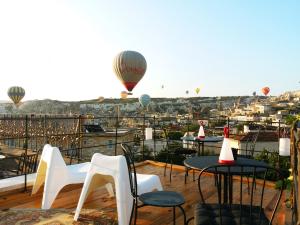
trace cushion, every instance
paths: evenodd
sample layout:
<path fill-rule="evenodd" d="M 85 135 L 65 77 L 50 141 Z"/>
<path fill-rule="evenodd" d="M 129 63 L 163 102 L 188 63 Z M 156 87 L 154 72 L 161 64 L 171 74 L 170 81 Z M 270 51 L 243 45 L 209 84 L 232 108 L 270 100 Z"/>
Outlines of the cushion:
<path fill-rule="evenodd" d="M 252 221 L 250 215 L 250 205 L 243 205 L 240 211 L 240 205 L 236 205 L 234 204 L 230 206 L 228 205 L 221 205 L 221 217 L 220 215 L 220 209 L 219 204 L 204 204 L 198 203 L 200 204 L 195 205 L 194 211 L 195 225 L 221 225 L 221 219 L 222 217 L 222 225 L 254 225 L 258 224 L 263 225 L 268 225 L 269 222 L 264 213 L 264 211 L 262 208 L 260 219 L 259 216 L 260 207 L 256 206 L 252 206 Z M 240 222 L 241 219 L 241 224 Z"/>

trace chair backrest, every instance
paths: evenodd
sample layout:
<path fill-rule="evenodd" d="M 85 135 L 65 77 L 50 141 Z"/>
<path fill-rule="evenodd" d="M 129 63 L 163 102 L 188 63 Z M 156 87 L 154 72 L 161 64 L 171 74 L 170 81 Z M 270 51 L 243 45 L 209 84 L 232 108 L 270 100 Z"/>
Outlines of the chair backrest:
<path fill-rule="evenodd" d="M 17 174 L 20 175 L 27 173 L 28 174 L 36 172 L 38 160 L 39 152 L 41 151 L 38 151 L 33 154 L 26 155 L 25 153 L 22 153 L 18 160 L 18 163 Z"/>
<path fill-rule="evenodd" d="M 134 163 L 134 158 L 133 154 L 131 150 L 131 148 L 128 144 L 122 143 L 121 146 L 122 149 L 125 157 L 126 159 L 128 171 L 130 187 L 132 196 L 135 198 L 138 197 L 137 182 L 136 171 Z"/>
<path fill-rule="evenodd" d="M 259 129 L 257 132 L 251 132 L 251 135 L 249 132 L 246 144 L 246 156 L 253 157 L 254 155 L 255 147 L 260 131 Z"/>
<path fill-rule="evenodd" d="M 248 214 L 252 220 L 252 213 L 256 212 L 260 223 L 263 218 L 264 208 L 270 209 L 271 215 L 269 218 L 269 224 L 272 224 L 273 219 L 279 204 L 284 188 L 284 178 L 281 172 L 274 168 L 267 166 L 241 165 L 222 165 L 218 164 L 207 167 L 202 170 L 199 175 L 198 184 L 199 191 L 202 203 L 204 204 L 208 204 L 203 194 L 204 183 L 207 189 L 208 184 L 207 177 L 204 176 L 207 172 L 215 174 L 216 179 L 210 179 L 214 182 L 216 182 L 217 205 L 219 206 L 219 217 L 221 221 L 226 215 L 220 209 L 226 207 L 231 208 L 235 207 L 239 213 L 240 223 L 241 225 L 243 215 Z M 227 201 L 224 201 L 224 180 L 222 183 L 225 174 L 229 178 L 233 178 L 233 180 L 228 178 L 228 184 L 232 186 L 231 192 L 229 187 L 229 189 Z M 279 187 L 275 187 L 274 183 L 267 181 L 267 176 L 272 176 L 273 180 L 275 178 L 282 185 Z M 248 178 L 251 181 L 250 186 L 247 182 Z M 249 224 L 257 224 L 252 221 L 251 220 Z M 212 196 L 210 194 L 210 202 Z M 273 195 L 269 194 L 273 192 Z"/>

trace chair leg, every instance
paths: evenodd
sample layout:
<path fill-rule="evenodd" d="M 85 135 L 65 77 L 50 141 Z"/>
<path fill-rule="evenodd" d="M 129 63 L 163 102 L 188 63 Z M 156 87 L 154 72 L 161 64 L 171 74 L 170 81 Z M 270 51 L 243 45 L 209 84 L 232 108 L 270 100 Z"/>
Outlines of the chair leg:
<path fill-rule="evenodd" d="M 164 176 L 166 176 L 166 170 L 168 162 L 167 159 L 164 167 Z"/>
<path fill-rule="evenodd" d="M 129 225 L 131 225 L 133 215 L 134 215 L 136 205 L 135 207 L 135 200 L 134 198 L 133 202 L 130 216 Z"/>
<path fill-rule="evenodd" d="M 193 168 L 193 181 L 195 181 L 195 170 Z"/>
<path fill-rule="evenodd" d="M 188 173 L 188 167 L 185 167 L 185 184 L 186 184 Z"/>
<path fill-rule="evenodd" d="M 92 178 L 94 174 L 87 174 L 86 180 L 83 186 L 78 203 L 75 211 L 74 220 L 77 221 L 81 210 L 83 205 L 86 198 L 89 193 L 89 190 L 90 184 L 92 180 Z"/>
<path fill-rule="evenodd" d="M 250 187 L 249 180 L 249 176 L 247 176 L 247 180 L 248 190 L 248 195 L 250 195 Z"/>
<path fill-rule="evenodd" d="M 170 172 L 169 179 L 171 183 L 172 173 L 172 169 L 173 163 L 171 161 Z"/>
<path fill-rule="evenodd" d="M 137 206 L 138 202 L 136 198 L 135 203 L 135 212 L 134 225 L 136 225 L 136 223 L 138 215 L 138 204 Z"/>
<path fill-rule="evenodd" d="M 175 206 L 173 206 L 173 225 L 177 224 L 176 223 L 175 220 L 176 216 L 175 211 Z"/>
<path fill-rule="evenodd" d="M 180 206 L 178 206 L 180 210 L 181 210 L 184 217 L 184 225 L 187 223 L 186 218 L 185 209 L 184 211 L 183 207 L 179 205 Z"/>

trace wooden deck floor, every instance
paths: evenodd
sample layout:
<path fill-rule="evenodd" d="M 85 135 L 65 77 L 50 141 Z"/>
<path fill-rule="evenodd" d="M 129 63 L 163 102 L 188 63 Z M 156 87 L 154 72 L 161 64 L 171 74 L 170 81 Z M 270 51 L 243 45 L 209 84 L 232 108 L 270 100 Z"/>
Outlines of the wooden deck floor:
<path fill-rule="evenodd" d="M 192 174 L 190 174 L 187 184 L 184 184 L 184 171 L 182 167 L 178 167 L 173 170 L 171 184 L 168 176 L 164 177 L 163 174 L 163 167 L 152 162 L 148 162 L 137 168 L 138 172 L 141 173 L 156 174 L 160 176 L 163 186 L 165 190 L 171 190 L 179 192 L 183 194 L 186 200 L 184 207 L 188 218 L 192 217 L 193 213 L 193 205 L 198 202 L 200 198 L 197 186 L 197 182 L 192 182 Z M 39 208 L 41 205 L 42 189 L 36 195 L 30 196 L 30 188 L 29 191 L 24 193 L 22 191 L 10 193 L 0 193 L 0 209 L 15 208 Z M 172 211 L 168 208 L 147 207 L 143 207 L 138 210 L 138 224 L 143 225 L 151 225 L 172 224 Z M 107 197 L 107 191 L 103 188 L 99 188 L 89 196 L 84 205 L 84 208 L 108 209 L 112 209 L 112 215 L 117 217 L 115 198 L 111 198 Z M 53 208 L 60 208 L 75 209 L 80 195 L 82 184 L 76 185 L 68 185 L 60 192 L 53 205 Z M 291 217 L 291 212 L 281 203 L 275 219 L 274 224 L 282 225 L 290 223 Z M 215 191 L 213 183 L 213 177 L 208 176 L 204 179 L 207 179 L 207 188 L 204 194 L 213 201 L 215 197 L 211 197 Z M 178 209 L 176 215 L 177 217 L 176 224 L 183 224 L 183 219 Z M 271 202 L 274 198 L 274 191 L 269 189 L 266 196 Z M 283 195 L 283 202 L 285 198 Z"/>

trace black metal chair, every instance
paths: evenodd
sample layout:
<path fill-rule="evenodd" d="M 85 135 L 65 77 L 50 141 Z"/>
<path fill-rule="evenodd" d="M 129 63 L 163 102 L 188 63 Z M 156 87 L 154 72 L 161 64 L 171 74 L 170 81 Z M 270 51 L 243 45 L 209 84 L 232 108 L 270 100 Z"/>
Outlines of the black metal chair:
<path fill-rule="evenodd" d="M 173 146 L 172 146 L 170 142 L 168 133 L 167 129 L 163 129 L 166 141 L 166 153 L 167 151 L 166 161 L 164 169 L 164 176 L 166 176 L 166 173 L 167 165 L 170 164 L 170 168 L 169 179 L 171 183 L 173 165 L 174 159 L 177 157 L 182 157 L 183 159 L 182 161 L 189 156 L 194 155 L 197 153 L 197 150 L 189 148 L 185 148 L 177 145 Z M 185 184 L 186 182 L 186 178 L 188 175 L 189 168 L 186 167 L 185 178 Z M 194 172 L 193 170 L 193 174 L 194 176 Z"/>
<path fill-rule="evenodd" d="M 260 133 L 260 129 L 256 132 L 249 132 L 246 141 L 246 145 L 244 150 L 244 154 L 238 154 L 239 157 L 254 158 L 254 156 L 255 148 L 258 137 Z M 247 176 L 248 188 L 248 194 L 250 194 L 249 176 Z"/>
<path fill-rule="evenodd" d="M 281 172 L 275 168 L 269 167 L 249 165 L 215 165 L 206 168 L 201 171 L 199 175 L 198 186 L 201 199 L 201 202 L 195 205 L 194 210 L 194 218 L 190 218 L 188 222 L 194 220 L 195 225 L 258 225 L 272 225 L 273 220 L 281 198 L 284 186 L 284 178 Z M 207 203 L 203 195 L 201 184 L 206 183 L 207 186 L 207 181 L 205 182 L 201 179 L 206 172 L 213 173 L 218 176 L 216 189 L 217 199 L 217 203 Z M 272 174 L 273 177 L 276 176 L 277 180 L 283 182 L 279 189 L 273 189 L 277 192 L 274 199 L 276 202 L 270 200 L 264 195 L 270 190 L 266 190 L 266 178 L 268 174 Z M 243 177 L 248 174 L 251 174 L 252 180 L 256 180 L 261 179 L 257 188 L 254 188 L 254 182 L 252 182 L 250 195 L 244 194 L 246 190 L 243 186 L 245 181 Z M 224 196 L 220 195 L 229 192 L 225 195 L 229 197 L 228 201 L 224 201 Z M 265 213 L 265 206 L 269 212 L 269 218 L 268 219 Z M 271 206 L 266 204 L 271 204 L 270 201 L 275 204 Z"/>
<path fill-rule="evenodd" d="M 38 150 L 36 153 L 27 155 L 27 157 L 25 153 L 22 153 L 18 160 L 18 167 L 16 171 L 16 174 L 19 175 L 28 174 L 36 172 L 38 160 L 39 152 Z"/>
<path fill-rule="evenodd" d="M 134 163 L 134 158 L 130 148 L 127 144 L 122 143 L 121 146 L 125 156 L 128 168 L 130 183 L 131 193 L 133 197 L 133 203 L 131 215 L 129 224 L 131 224 L 133 220 L 133 224 L 136 225 L 137 215 L 137 209 L 144 206 L 168 207 L 173 207 L 173 224 L 175 224 L 175 208 L 178 207 L 182 211 L 184 218 L 184 225 L 186 222 L 186 217 L 185 212 L 182 206 L 185 202 L 184 197 L 180 193 L 172 191 L 157 191 L 149 192 L 138 195 L 136 171 Z M 141 202 L 140 205 L 137 203 Z M 133 219 L 134 215 L 134 221 Z"/>
<path fill-rule="evenodd" d="M 240 154 L 239 156 L 243 156 L 249 158 L 253 158 L 254 156 L 255 148 L 256 144 L 260 131 L 259 129 L 257 132 L 252 132 L 248 133 L 248 137 L 247 135 L 245 150 L 244 154 Z"/>

